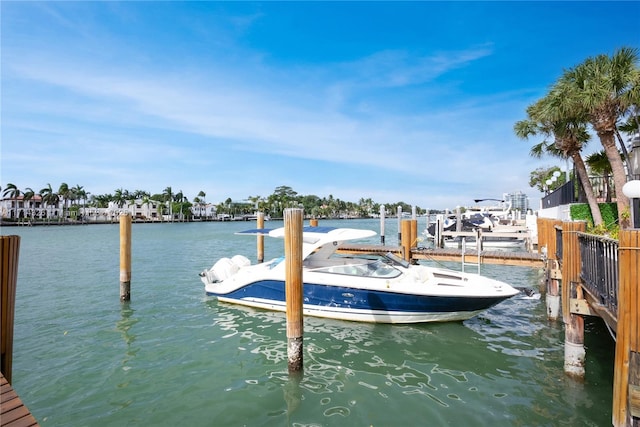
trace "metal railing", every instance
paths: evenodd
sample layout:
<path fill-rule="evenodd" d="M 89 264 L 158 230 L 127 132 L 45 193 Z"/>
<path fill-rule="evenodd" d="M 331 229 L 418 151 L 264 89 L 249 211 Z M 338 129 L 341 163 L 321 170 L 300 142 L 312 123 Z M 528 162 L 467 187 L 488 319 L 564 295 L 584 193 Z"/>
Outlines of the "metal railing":
<path fill-rule="evenodd" d="M 574 180 L 569 180 L 568 182 L 559 187 L 555 190 L 543 198 L 542 199 L 542 209 L 551 208 L 562 205 L 573 203 L 577 202 L 575 191 Z"/>
<path fill-rule="evenodd" d="M 590 293 L 598 298 L 599 303 L 606 307 L 611 313 L 617 313 L 618 299 L 618 241 L 606 237 L 583 233 L 578 233 L 581 261 L 581 269 L 580 276 L 584 286 Z"/>

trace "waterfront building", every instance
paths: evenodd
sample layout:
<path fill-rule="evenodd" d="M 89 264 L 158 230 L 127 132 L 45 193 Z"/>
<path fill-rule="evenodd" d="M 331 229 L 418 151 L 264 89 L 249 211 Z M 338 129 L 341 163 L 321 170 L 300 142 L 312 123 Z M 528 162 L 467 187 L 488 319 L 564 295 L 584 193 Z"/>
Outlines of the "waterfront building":
<path fill-rule="evenodd" d="M 35 195 L 31 198 L 26 200 L 22 194 L 16 198 L 5 197 L 0 200 L 0 215 L 2 219 L 22 219 L 26 220 L 31 219 L 35 219 L 58 218 L 62 213 L 62 200 L 55 204 L 48 204 L 43 201 L 41 195 Z"/>
<path fill-rule="evenodd" d="M 46 204 L 40 195 L 35 195 L 26 201 L 22 195 L 16 198 L 5 197 L 0 200 L 0 215 L 2 219 L 14 221 L 44 220 L 48 219 L 57 221 L 62 220 L 63 210 L 66 215 L 65 221 L 79 221 L 87 223 L 96 222 L 117 222 L 120 214 L 129 213 L 134 220 L 151 222 L 160 221 L 171 221 L 171 216 L 163 213 L 167 211 L 165 203 L 159 201 L 142 199 L 127 201 L 123 203 L 109 202 L 107 207 L 99 207 L 75 204 L 65 208 L 63 199 L 54 204 Z M 201 219 L 216 218 L 216 205 L 210 204 L 196 204 L 190 207 L 193 217 Z"/>
<path fill-rule="evenodd" d="M 525 214 L 529 209 L 529 200 L 528 196 L 521 191 L 517 191 L 513 193 L 503 193 L 503 200 L 508 204 L 510 204 L 512 211 L 519 211 Z"/>

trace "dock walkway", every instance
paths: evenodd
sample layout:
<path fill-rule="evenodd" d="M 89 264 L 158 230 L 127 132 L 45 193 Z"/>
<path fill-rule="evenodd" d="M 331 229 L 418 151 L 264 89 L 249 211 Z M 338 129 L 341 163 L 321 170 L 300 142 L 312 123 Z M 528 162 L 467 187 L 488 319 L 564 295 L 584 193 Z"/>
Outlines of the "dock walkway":
<path fill-rule="evenodd" d="M 5 427 L 24 427 L 39 426 L 36 420 L 3 375 L 0 372 L 0 426 Z"/>
<path fill-rule="evenodd" d="M 541 254 L 522 251 L 490 251 L 484 250 L 480 252 L 480 264 L 491 264 L 544 268 L 544 260 Z M 411 253 L 411 259 L 422 260 L 447 261 L 462 262 L 462 250 L 446 248 L 442 249 L 412 248 Z M 361 253 L 382 253 L 391 252 L 401 256 L 404 249 L 400 246 L 366 245 L 343 244 L 343 243 L 337 251 L 339 253 L 350 253 L 354 254 Z M 478 251 L 467 249 L 464 254 L 464 262 L 469 264 L 478 263 Z"/>

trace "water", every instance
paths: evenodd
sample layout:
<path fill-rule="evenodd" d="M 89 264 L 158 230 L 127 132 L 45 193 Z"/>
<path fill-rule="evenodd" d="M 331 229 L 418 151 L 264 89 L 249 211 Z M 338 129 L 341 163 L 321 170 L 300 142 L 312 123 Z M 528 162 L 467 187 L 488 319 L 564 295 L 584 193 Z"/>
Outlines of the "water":
<path fill-rule="evenodd" d="M 255 227 L 253 223 L 133 224 L 131 303 L 119 302 L 119 228 L 118 224 L 69 227 L 4 227 L 1 233 L 22 235 L 14 333 L 13 386 L 42 426 L 288 426 L 397 426 L 401 425 L 580 426 L 611 426 L 613 343 L 600 319 L 586 319 L 587 364 L 585 381 L 573 381 L 563 374 L 563 324 L 546 320 L 544 301 L 514 297 L 473 319 L 460 323 L 412 325 L 374 325 L 304 318 L 304 375 L 291 377 L 287 371 L 285 315 L 220 303 L 206 296 L 197 274 L 222 256 L 240 253 L 255 260 L 255 237 L 233 235 L 233 231 Z M 486 265 L 481 272 L 520 287 L 537 287 L 541 278 L 537 269 Z M 379 230 L 379 220 L 321 221 L 321 225 L 349 226 Z M 266 238 L 265 259 L 282 255 L 283 241 Z M 386 220 L 386 244 L 397 244 L 397 221 Z M 280 226 L 280 222 L 267 222 L 267 227 Z"/>

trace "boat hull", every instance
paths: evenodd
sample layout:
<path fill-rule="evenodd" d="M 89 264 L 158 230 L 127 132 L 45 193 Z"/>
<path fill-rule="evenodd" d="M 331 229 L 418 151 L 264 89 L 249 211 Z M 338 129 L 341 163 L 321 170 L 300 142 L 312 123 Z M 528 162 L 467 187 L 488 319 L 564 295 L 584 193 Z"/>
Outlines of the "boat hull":
<path fill-rule="evenodd" d="M 460 321 L 468 319 L 512 296 L 511 294 L 488 296 L 467 297 L 438 295 L 422 295 L 334 286 L 321 284 L 305 283 L 303 287 L 303 313 L 310 316 L 343 320 L 378 323 L 410 323 Z M 207 295 L 216 296 L 219 301 L 278 311 L 286 311 L 285 286 L 284 281 L 272 280 L 265 280 L 252 283 L 228 293 L 216 293 L 212 285 L 206 291 Z"/>

